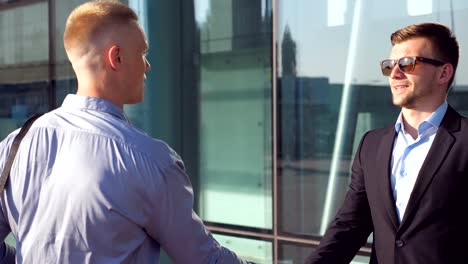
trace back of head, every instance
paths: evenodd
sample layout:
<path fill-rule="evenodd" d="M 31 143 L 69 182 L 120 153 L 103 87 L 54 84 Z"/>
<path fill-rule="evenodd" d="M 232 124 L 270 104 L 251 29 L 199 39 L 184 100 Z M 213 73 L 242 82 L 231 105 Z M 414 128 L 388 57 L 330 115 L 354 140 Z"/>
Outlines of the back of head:
<path fill-rule="evenodd" d="M 128 24 L 129 22 L 138 20 L 137 16 L 133 10 L 127 6 L 115 0 L 98 0 L 96 1 L 87 2 L 77 7 L 72 11 L 67 20 L 64 35 L 64 46 L 70 60 L 72 56 L 79 56 L 96 46 L 100 39 L 100 35 L 109 31 L 113 28 L 122 24 Z"/>
<path fill-rule="evenodd" d="M 458 64 L 459 56 L 459 45 L 452 31 L 447 27 L 441 24 L 435 23 L 422 23 L 418 24 L 414 24 L 400 29 L 391 34 L 390 38 L 392 45 L 398 44 L 405 41 L 416 38 L 425 38 L 432 42 L 434 55 L 437 57 L 433 58 L 444 62 L 452 64 L 454 69 L 454 76 Z M 448 86 L 450 87 L 454 77 L 453 76 Z"/>

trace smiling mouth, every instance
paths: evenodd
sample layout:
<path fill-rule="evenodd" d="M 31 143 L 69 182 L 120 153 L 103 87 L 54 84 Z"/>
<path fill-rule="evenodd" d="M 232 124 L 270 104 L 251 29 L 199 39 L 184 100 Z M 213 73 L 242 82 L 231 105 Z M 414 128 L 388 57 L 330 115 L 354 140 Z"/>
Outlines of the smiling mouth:
<path fill-rule="evenodd" d="M 393 93 L 402 93 L 407 90 L 409 86 L 407 85 L 399 84 L 397 85 L 393 85 L 391 86 L 392 92 Z"/>
<path fill-rule="evenodd" d="M 395 83 L 397 84 L 393 84 L 390 86 L 394 89 L 404 89 L 409 87 L 409 85 L 404 83 Z"/>

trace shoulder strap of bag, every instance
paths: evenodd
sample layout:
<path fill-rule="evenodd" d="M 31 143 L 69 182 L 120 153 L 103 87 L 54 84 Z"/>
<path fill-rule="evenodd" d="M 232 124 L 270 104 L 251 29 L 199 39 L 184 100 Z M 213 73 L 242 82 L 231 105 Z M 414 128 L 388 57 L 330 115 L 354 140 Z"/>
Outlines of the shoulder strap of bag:
<path fill-rule="evenodd" d="M 5 166 L 0 177 L 0 194 L 2 197 L 5 189 L 5 186 L 9 176 L 11 168 L 13 163 L 21 141 L 24 137 L 36 119 L 40 117 L 43 114 L 37 114 L 28 119 L 22 127 L 20 131 L 15 137 L 12 144 Z"/>

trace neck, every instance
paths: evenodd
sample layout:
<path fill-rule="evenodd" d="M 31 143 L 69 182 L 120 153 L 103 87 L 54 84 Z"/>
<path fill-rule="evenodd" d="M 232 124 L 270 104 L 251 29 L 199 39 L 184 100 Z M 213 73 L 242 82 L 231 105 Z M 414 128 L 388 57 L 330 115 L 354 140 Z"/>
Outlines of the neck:
<path fill-rule="evenodd" d="M 107 100 L 111 102 L 120 108 L 123 109 L 123 103 L 121 103 L 118 99 L 118 93 L 112 93 L 112 92 L 111 90 L 110 92 L 108 87 L 113 87 L 113 86 L 104 82 L 103 83 L 99 83 L 83 81 L 80 79 L 78 79 L 78 88 L 76 94 L 82 96 L 92 97 L 99 98 Z"/>
<path fill-rule="evenodd" d="M 418 128 L 421 123 L 432 113 L 409 110 L 407 108 L 406 112 L 403 108 L 402 111 L 402 119 L 404 126 L 406 132 L 410 134 L 413 138 L 414 139 L 416 139 L 418 135 Z"/>
<path fill-rule="evenodd" d="M 441 102 L 424 108 L 416 109 L 402 107 L 402 119 L 405 129 L 405 131 L 411 135 L 414 139 L 417 138 L 418 134 L 418 129 L 419 125 L 435 111 L 443 102 L 444 101 Z"/>
<path fill-rule="evenodd" d="M 119 90 L 119 81 L 115 79 L 115 78 L 109 70 L 108 67 L 102 59 L 101 49 L 92 49 L 80 56 L 73 53 L 73 52 L 69 54 L 78 82 L 78 86 L 77 95 L 99 98 L 107 100 L 113 103 L 123 109 L 123 104 L 119 98 L 120 95 Z"/>

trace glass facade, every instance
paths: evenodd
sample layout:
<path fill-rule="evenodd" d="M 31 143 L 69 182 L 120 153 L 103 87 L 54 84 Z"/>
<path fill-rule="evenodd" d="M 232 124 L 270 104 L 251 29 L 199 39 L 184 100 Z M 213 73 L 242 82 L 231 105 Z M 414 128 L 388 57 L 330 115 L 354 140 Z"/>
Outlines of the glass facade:
<path fill-rule="evenodd" d="M 212 1 L 210 5 L 203 7 L 203 1 L 195 1 L 196 24 L 199 29 L 199 77 L 200 131 L 199 137 L 200 151 L 199 164 L 200 186 L 199 199 L 200 205 L 199 212 L 205 221 L 266 229 L 272 229 L 272 200 L 271 191 L 272 167 L 271 152 L 272 148 L 271 133 L 271 10 L 261 9 L 267 5 L 266 1 L 233 0 Z"/>
<path fill-rule="evenodd" d="M 29 115 L 36 113 L 47 111 L 48 107 L 49 74 L 48 59 L 48 38 L 49 33 L 47 16 L 48 4 L 44 1 L 9 9 L 0 9 L 0 54 L 0 136 L 2 139 L 14 129 L 21 125 Z"/>
<path fill-rule="evenodd" d="M 259 263 L 300 264 L 316 246 L 343 199 L 349 182 L 349 167 L 361 136 L 370 129 L 381 127 L 396 120 L 399 110 L 392 105 L 386 76 L 382 76 L 377 62 L 389 56 L 391 48 L 389 37 L 394 30 L 412 23 L 430 21 L 444 23 L 453 29 L 462 48 L 468 46 L 468 33 L 463 30 L 468 21 L 468 2 L 463 0 L 398 0 L 387 2 L 371 0 L 224 0 L 164 1 L 130 0 L 125 2 L 136 11 L 147 34 L 150 46 L 148 59 L 153 67 L 147 76 L 145 102 L 125 107 L 125 111 L 134 124 L 152 136 L 166 141 L 182 156 L 195 190 L 196 210 L 220 243 L 247 259 Z M 60 105 L 65 95 L 76 90 L 76 79 L 63 49 L 62 40 L 66 17 L 73 8 L 84 1 L 19 0 L 0 2 L 0 130 L 2 139 L 32 114 L 51 110 Z M 461 112 L 468 115 L 468 59 L 462 51 L 454 86 L 447 101 Z M 352 263 L 368 263 L 371 239 Z M 171 263 L 166 257 L 162 263 Z"/>

